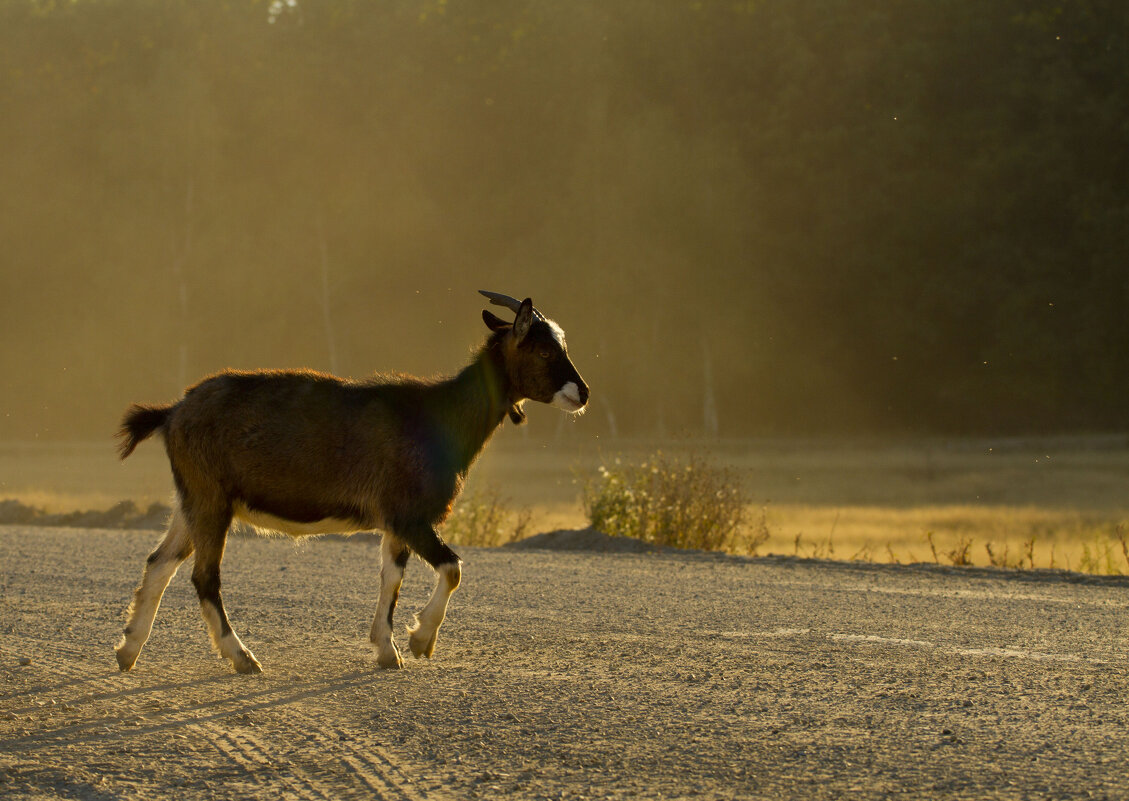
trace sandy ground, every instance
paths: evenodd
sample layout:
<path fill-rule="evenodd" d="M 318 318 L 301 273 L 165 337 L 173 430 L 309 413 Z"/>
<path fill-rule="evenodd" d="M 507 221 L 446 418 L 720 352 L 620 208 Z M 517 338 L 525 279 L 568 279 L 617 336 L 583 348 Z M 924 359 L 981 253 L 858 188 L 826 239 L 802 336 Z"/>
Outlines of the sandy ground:
<path fill-rule="evenodd" d="M 367 647 L 380 549 L 356 542 L 232 539 L 224 565 L 225 595 L 234 626 L 264 665 L 263 676 L 239 676 L 210 653 L 186 569 L 172 582 L 151 640 L 132 674 L 118 674 L 112 650 L 128 598 L 156 536 L 151 532 L 0 527 L 0 797 L 108 799 L 349 798 L 1125 798 L 1129 768 L 1129 582 L 1125 579 L 772 559 L 754 560 L 696 554 L 600 553 L 556 550 L 464 549 L 465 574 L 432 662 L 410 661 L 403 671 L 379 671 Z M 432 575 L 415 561 L 405 583 L 397 625 L 425 601 Z"/>

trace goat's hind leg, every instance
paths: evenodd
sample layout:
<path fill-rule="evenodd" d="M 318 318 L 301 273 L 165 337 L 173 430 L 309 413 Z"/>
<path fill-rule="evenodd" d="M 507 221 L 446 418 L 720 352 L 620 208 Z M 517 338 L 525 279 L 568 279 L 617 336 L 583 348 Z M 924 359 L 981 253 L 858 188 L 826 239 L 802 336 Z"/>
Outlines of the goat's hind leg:
<path fill-rule="evenodd" d="M 202 614 L 214 648 L 224 658 L 229 659 L 237 672 L 246 674 L 262 672 L 261 665 L 232 629 L 225 610 L 220 592 L 220 568 L 231 514 L 194 522 L 194 535 L 196 554 L 192 575 L 192 580 L 198 594 Z"/>
<path fill-rule="evenodd" d="M 413 538 L 408 540 L 414 550 L 437 571 L 437 580 L 432 596 L 417 616 L 415 625 L 408 628 L 410 650 L 416 658 L 432 656 L 436 644 L 438 629 L 444 621 L 449 599 L 461 582 L 461 560 L 443 541 L 432 526 L 415 529 Z"/>
<path fill-rule="evenodd" d="M 135 590 L 132 601 L 127 611 L 127 621 L 122 637 L 116 646 L 117 661 L 121 671 L 128 671 L 132 669 L 150 633 L 165 590 L 181 564 L 193 552 L 193 546 L 182 510 L 178 502 L 170 519 L 168 530 L 163 540 L 147 559 L 141 583 Z"/>
<path fill-rule="evenodd" d="M 410 556 L 410 551 L 404 542 L 391 533 L 385 533 L 382 538 L 380 578 L 380 592 L 377 612 L 374 618 L 370 634 L 370 641 L 376 646 L 378 663 L 383 668 L 400 668 L 403 664 L 401 656 L 392 639 L 393 629 L 393 614 L 399 595 L 399 591 L 407 562 Z"/>

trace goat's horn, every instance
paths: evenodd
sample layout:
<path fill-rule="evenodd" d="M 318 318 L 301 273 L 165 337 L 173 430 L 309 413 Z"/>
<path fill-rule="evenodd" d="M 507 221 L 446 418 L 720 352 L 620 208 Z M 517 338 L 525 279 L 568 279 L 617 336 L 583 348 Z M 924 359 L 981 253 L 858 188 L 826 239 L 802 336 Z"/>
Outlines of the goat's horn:
<path fill-rule="evenodd" d="M 521 301 L 507 295 L 483 290 L 479 290 L 479 293 L 488 298 L 492 304 L 498 305 L 507 308 L 516 313 L 520 310 L 521 305 Z"/>
<path fill-rule="evenodd" d="M 498 293 L 483 290 L 479 290 L 479 293 L 490 299 L 491 303 L 507 308 L 516 313 L 520 311 L 521 306 L 521 302 L 510 296 Z M 534 307 L 533 312 L 534 317 L 539 320 L 545 320 L 545 317 Z"/>

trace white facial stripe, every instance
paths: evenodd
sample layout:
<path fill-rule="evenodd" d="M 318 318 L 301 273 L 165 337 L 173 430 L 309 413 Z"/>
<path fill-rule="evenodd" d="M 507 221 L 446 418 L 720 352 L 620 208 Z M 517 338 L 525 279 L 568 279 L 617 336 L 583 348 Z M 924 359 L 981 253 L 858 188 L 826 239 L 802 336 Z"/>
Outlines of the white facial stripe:
<path fill-rule="evenodd" d="M 545 321 L 553 336 L 561 347 L 565 349 L 565 337 L 563 329 L 553 321 L 546 318 Z"/>

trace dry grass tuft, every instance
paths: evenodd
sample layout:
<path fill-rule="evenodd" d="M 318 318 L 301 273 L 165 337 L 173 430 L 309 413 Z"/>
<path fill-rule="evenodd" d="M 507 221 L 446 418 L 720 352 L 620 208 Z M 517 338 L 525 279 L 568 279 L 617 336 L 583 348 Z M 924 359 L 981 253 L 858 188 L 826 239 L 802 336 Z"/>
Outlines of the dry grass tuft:
<path fill-rule="evenodd" d="M 748 555 L 757 556 L 759 549 L 767 543 L 771 537 L 771 533 L 768 526 L 767 517 L 767 505 L 760 507 L 759 516 L 755 517 L 751 528 L 748 532 L 745 541 L 745 549 Z"/>

